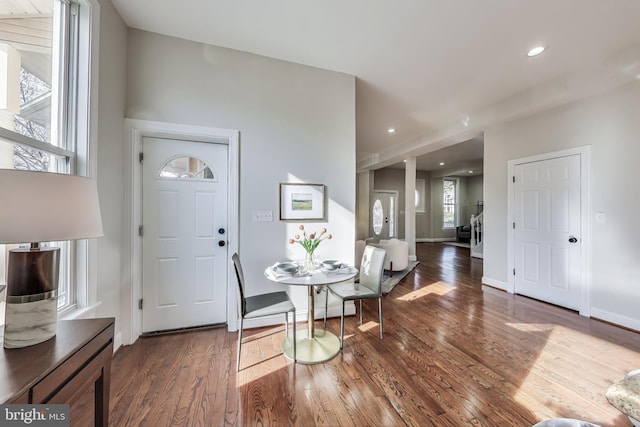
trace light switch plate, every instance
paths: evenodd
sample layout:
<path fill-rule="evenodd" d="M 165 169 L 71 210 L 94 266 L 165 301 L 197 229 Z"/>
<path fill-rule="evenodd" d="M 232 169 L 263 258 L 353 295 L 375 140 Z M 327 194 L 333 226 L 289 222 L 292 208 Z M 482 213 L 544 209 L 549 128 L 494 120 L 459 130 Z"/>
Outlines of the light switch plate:
<path fill-rule="evenodd" d="M 253 211 L 252 214 L 252 221 L 255 222 L 272 222 L 273 220 L 273 212 L 271 211 Z"/>

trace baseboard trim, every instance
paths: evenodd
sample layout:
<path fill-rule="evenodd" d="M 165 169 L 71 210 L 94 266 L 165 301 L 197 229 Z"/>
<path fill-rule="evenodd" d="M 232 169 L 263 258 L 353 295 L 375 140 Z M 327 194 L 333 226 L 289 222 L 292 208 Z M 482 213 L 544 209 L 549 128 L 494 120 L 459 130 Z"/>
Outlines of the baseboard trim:
<path fill-rule="evenodd" d="M 416 242 L 419 243 L 423 242 L 426 243 L 433 243 L 450 242 L 454 242 L 457 240 L 454 238 L 416 238 Z"/>
<path fill-rule="evenodd" d="M 119 332 L 115 334 L 114 338 L 114 342 L 113 353 L 115 354 L 118 349 L 122 346 L 122 336 L 121 332 Z"/>
<path fill-rule="evenodd" d="M 603 310 L 591 307 L 591 318 L 596 320 L 600 320 L 604 322 L 629 329 L 635 332 L 640 332 L 640 320 L 631 318 L 613 313 Z"/>
<path fill-rule="evenodd" d="M 481 280 L 482 284 L 483 284 L 505 291 L 509 292 L 508 291 L 509 286 L 508 283 L 494 279 L 489 277 L 483 276 Z"/>

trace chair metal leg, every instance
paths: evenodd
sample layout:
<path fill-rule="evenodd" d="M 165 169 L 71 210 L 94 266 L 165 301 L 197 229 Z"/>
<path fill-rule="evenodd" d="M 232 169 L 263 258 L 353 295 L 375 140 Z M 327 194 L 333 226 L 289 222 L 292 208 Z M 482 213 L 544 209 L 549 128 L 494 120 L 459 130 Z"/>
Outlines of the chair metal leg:
<path fill-rule="evenodd" d="M 364 324 L 363 323 L 363 303 L 361 298 L 359 301 L 360 321 L 360 325 Z"/>
<path fill-rule="evenodd" d="M 288 336 L 288 330 L 289 316 L 289 312 L 286 312 L 285 315 L 285 334 L 287 338 Z"/>
<path fill-rule="evenodd" d="M 324 322 L 324 328 L 326 331 L 327 318 L 328 300 L 329 289 L 327 288 L 325 288 L 325 303 Z"/>
<path fill-rule="evenodd" d="M 380 337 L 382 340 L 383 336 L 383 324 L 382 305 L 382 299 L 380 296 L 379 301 L 379 317 L 380 333 Z"/>
<path fill-rule="evenodd" d="M 240 327 L 238 333 L 238 339 L 237 360 L 237 371 L 241 370 L 240 369 L 240 365 L 241 345 L 242 340 L 243 324 L 243 317 L 241 317 L 240 320 Z"/>
<path fill-rule="evenodd" d="M 346 301 L 342 300 L 342 304 L 341 323 L 341 329 L 340 346 L 341 350 L 343 348 L 344 334 L 344 322 L 345 306 L 345 302 Z"/>

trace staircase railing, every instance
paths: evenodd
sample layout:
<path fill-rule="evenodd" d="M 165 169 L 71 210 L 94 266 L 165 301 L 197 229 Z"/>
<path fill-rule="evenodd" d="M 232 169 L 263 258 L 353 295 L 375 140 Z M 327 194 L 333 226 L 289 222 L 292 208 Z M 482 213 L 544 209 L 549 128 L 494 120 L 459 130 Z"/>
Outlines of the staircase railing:
<path fill-rule="evenodd" d="M 483 213 L 478 214 L 477 216 L 473 215 L 471 217 L 471 237 L 470 244 L 471 248 L 470 253 L 472 257 L 483 258 L 483 242 L 482 238 L 483 230 Z"/>

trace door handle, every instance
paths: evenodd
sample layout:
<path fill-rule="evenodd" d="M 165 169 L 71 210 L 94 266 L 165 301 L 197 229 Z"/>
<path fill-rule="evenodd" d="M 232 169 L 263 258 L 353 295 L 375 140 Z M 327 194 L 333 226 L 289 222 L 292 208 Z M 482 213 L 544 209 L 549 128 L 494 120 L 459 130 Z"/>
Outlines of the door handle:
<path fill-rule="evenodd" d="M 226 244 L 227 243 L 223 240 L 219 240 L 218 244 L 220 247 L 224 247 Z"/>
<path fill-rule="evenodd" d="M 576 237 L 572 236 L 570 236 L 568 240 L 571 243 L 575 243 L 579 240 Z"/>

